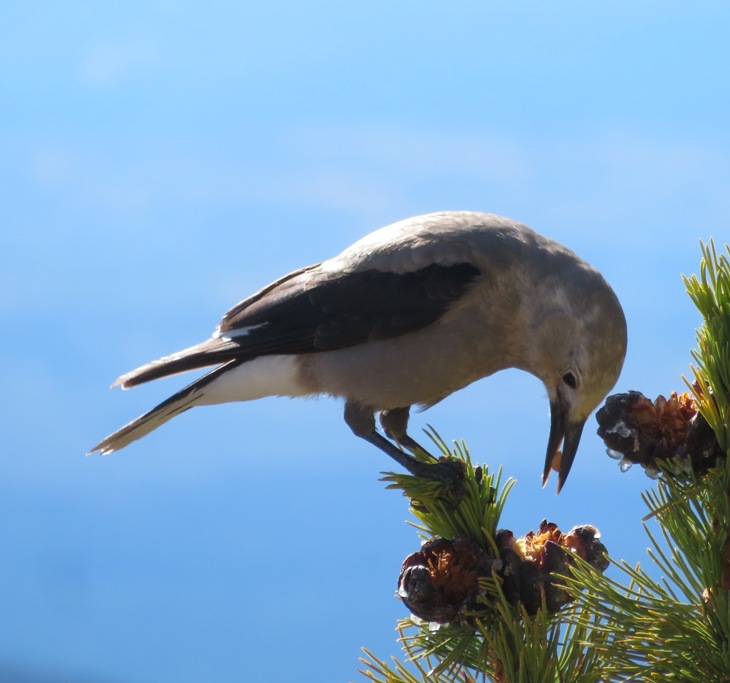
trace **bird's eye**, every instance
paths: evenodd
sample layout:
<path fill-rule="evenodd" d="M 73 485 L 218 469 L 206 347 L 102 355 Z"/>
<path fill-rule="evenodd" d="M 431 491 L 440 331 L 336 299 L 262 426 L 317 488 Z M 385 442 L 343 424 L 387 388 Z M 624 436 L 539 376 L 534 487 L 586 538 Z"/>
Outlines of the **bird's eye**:
<path fill-rule="evenodd" d="M 567 372 L 562 378 L 563 382 L 572 389 L 576 389 L 577 385 L 577 380 L 575 376 L 572 372 Z"/>

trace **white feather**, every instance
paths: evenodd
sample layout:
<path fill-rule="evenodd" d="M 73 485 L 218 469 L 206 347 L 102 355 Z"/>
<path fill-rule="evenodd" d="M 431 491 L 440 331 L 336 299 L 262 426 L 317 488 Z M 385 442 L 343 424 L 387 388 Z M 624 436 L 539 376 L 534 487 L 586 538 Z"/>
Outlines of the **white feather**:
<path fill-rule="evenodd" d="M 248 336 L 251 332 L 259 329 L 269 324 L 268 321 L 257 325 L 253 325 L 245 327 L 229 330 L 224 333 L 219 330 L 221 329 L 216 329 L 212 336 L 218 338 L 229 341 L 233 339 Z"/>
<path fill-rule="evenodd" d="M 278 355 L 258 358 L 228 370 L 220 367 L 220 375 L 210 381 L 203 379 L 200 383 L 183 390 L 147 413 L 129 423 L 99 443 L 89 452 L 100 451 L 104 455 L 125 447 L 130 443 L 146 435 L 177 415 L 197 405 L 210 405 L 228 402 L 246 401 L 274 395 L 289 396 L 302 396 L 310 393 L 299 380 L 295 356 Z"/>
<path fill-rule="evenodd" d="M 209 405 L 222 403 L 253 400 L 267 396 L 302 396 L 312 393 L 299 381 L 297 356 L 275 355 L 273 356 L 262 356 L 226 371 L 203 388 L 195 402 L 196 405 Z"/>

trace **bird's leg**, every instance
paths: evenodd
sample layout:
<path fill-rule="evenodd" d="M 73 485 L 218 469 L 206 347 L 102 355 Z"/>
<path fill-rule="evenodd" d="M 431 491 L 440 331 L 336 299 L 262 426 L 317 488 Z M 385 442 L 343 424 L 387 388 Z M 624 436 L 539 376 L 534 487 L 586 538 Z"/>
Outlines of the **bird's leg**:
<path fill-rule="evenodd" d="M 406 449 L 416 456 L 420 453 L 424 454 L 430 458 L 436 460 L 429 452 L 411 437 L 407 434 L 407 429 L 409 417 L 410 406 L 382 411 L 380 414 L 380 423 L 387 437 Z"/>
<path fill-rule="evenodd" d="M 386 435 L 391 439 L 397 442 L 399 446 L 407 448 L 414 457 L 411 461 L 425 464 L 429 468 L 425 472 L 417 475 L 435 479 L 443 482 L 445 487 L 459 492 L 464 472 L 463 463 L 442 458 L 438 459 L 433 456 L 407 433 L 410 406 L 398 408 L 380 412 L 380 423 Z M 424 455 L 434 462 L 425 462 L 417 458 Z M 408 471 L 414 474 L 407 466 Z M 444 470 L 447 474 L 444 479 Z"/>
<path fill-rule="evenodd" d="M 400 449 L 378 432 L 375 430 L 369 434 L 361 437 L 376 446 L 392 458 L 411 474 L 415 476 L 436 480 L 449 487 L 461 479 L 460 472 L 461 468 L 450 467 L 448 462 L 426 462 L 419 460 Z"/>
<path fill-rule="evenodd" d="M 459 490 L 463 475 L 463 468 L 460 463 L 447 461 L 427 462 L 420 460 L 400 449 L 375 429 L 374 410 L 353 402 L 347 402 L 345 406 L 345 421 L 354 433 L 377 447 L 392 458 L 414 476 L 428 478 L 441 482 L 448 490 Z M 385 418 L 381 417 L 381 423 L 387 434 L 401 443 L 411 450 L 418 449 L 428 453 L 411 438 L 407 436 L 405 428 L 408 420 L 408 407 L 387 411 Z"/>

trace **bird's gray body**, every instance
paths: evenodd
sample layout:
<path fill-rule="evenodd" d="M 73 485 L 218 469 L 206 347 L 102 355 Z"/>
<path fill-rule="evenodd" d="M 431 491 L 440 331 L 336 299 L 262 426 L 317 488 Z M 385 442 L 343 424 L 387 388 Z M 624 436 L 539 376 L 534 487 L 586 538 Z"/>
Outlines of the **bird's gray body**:
<path fill-rule="evenodd" d="M 322 394 L 345 398 L 349 425 L 362 437 L 372 427 L 374 412 L 433 405 L 458 389 L 509 366 L 530 372 L 544 381 L 552 403 L 561 400 L 568 420 L 580 425 L 610 389 L 618 377 L 626 349 L 626 326 L 618 300 L 598 271 L 563 246 L 510 219 L 477 212 L 443 212 L 404 220 L 371 233 L 332 259 L 287 275 L 233 308 L 224 317 L 212 339 L 134 370 L 116 381 L 125 388 L 162 376 L 215 364 L 218 368 L 101 442 L 94 450 L 110 452 L 128 444 L 189 407 L 273 395 L 305 396 Z"/>
<path fill-rule="evenodd" d="M 436 214 L 400 222 L 371 234 L 322 266 L 323 270 L 374 270 L 404 273 L 416 271 L 434 263 L 447 267 L 467 262 L 478 267 L 480 281 L 466 290 L 456 305 L 448 309 L 437 323 L 401 336 L 375 341 L 326 354 L 316 354 L 302 359 L 302 378 L 314 390 L 348 398 L 377 410 L 413 405 L 430 406 L 470 383 L 503 368 L 518 365 L 522 351 L 505 340 L 516 337 L 508 330 L 521 328 L 520 302 L 503 296 L 496 302 L 490 295 L 504 274 L 522 269 L 518 257 L 523 240 L 539 236 L 494 216 L 488 223 L 483 214 Z M 480 321 L 478 334 L 464 333 L 474 327 L 474 320 Z M 490 262 L 487 269 L 480 254 L 490 253 Z"/>
<path fill-rule="evenodd" d="M 461 212 L 435 214 L 394 224 L 374 233 L 322 265 L 322 270 L 385 270 L 402 273 L 415 271 L 435 262 L 446 267 L 466 262 L 479 268 L 478 281 L 434 324 L 409 334 L 328 353 L 311 355 L 302 360 L 302 377 L 314 391 L 350 398 L 379 410 L 415 404 L 430 406 L 474 381 L 509 367 L 531 370 L 530 337 L 524 331 L 537 332 L 541 319 L 564 307 L 567 296 L 581 296 L 577 288 L 568 293 L 561 281 L 602 280 L 600 273 L 560 245 L 513 221 L 486 214 Z"/>

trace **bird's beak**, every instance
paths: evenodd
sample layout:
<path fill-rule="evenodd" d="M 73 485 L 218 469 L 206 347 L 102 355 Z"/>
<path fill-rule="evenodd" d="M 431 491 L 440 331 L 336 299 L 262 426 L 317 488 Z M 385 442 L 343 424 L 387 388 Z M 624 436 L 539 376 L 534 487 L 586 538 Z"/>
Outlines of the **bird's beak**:
<path fill-rule="evenodd" d="M 562 441 L 563 446 L 560 460 L 557 492 L 560 493 L 569 473 L 577 451 L 585 421 L 573 422 L 568 419 L 564 405 L 560 399 L 556 398 L 550 402 L 551 410 L 551 424 L 542 483 L 544 488 Z"/>

